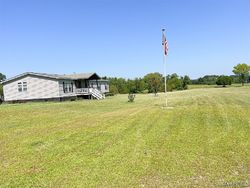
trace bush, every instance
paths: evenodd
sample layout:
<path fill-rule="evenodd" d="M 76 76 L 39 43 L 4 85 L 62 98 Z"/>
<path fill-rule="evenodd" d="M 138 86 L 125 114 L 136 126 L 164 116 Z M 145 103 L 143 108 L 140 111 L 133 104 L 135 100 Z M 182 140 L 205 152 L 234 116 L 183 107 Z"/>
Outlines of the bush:
<path fill-rule="evenodd" d="M 106 98 L 107 97 L 110 96 L 114 96 L 114 93 L 108 92 L 109 93 L 105 93 Z"/>
<path fill-rule="evenodd" d="M 110 90 L 110 94 L 111 93 L 114 95 L 118 94 L 119 92 L 116 86 L 114 85 L 110 85 L 109 92 Z"/>
<path fill-rule="evenodd" d="M 148 94 L 149 92 L 150 91 L 146 89 L 141 92 L 144 94 Z"/>
<path fill-rule="evenodd" d="M 128 99 L 128 102 L 134 102 L 135 96 L 135 94 L 129 94 L 128 97 L 129 101 Z"/>
<path fill-rule="evenodd" d="M 224 75 L 220 76 L 217 78 L 216 84 L 219 85 L 223 85 L 221 86 L 226 87 L 226 85 L 231 85 L 232 81 L 232 78 L 228 76 L 222 76 Z"/>

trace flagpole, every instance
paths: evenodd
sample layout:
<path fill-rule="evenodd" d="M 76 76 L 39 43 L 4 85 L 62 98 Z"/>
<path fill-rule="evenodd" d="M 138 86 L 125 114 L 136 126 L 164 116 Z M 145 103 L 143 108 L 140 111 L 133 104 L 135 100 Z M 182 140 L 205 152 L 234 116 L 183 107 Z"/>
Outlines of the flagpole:
<path fill-rule="evenodd" d="M 164 74 L 165 88 L 165 106 L 167 107 L 168 106 L 167 93 L 167 79 L 166 78 L 167 74 L 166 76 L 167 72 L 166 57 L 167 56 L 163 55 L 164 57 L 163 56 L 164 60 L 163 59 L 164 63 Z"/>
<path fill-rule="evenodd" d="M 166 77 L 167 71 L 166 58 L 165 49 L 162 50 L 164 50 L 163 54 L 163 58 L 164 72 L 164 78 L 165 92 L 165 107 L 169 106 L 168 105 L 167 96 L 167 85 L 166 81 L 167 83 Z M 162 29 L 162 36 L 166 36 L 164 34 L 165 29 Z"/>

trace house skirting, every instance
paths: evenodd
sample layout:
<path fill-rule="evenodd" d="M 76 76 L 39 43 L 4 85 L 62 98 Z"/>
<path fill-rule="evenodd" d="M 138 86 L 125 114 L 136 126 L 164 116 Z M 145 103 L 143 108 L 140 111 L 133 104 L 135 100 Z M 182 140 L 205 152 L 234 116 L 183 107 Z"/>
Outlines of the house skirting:
<path fill-rule="evenodd" d="M 18 103 L 35 102 L 48 102 L 52 101 L 51 102 L 55 101 L 59 102 L 66 101 L 74 101 L 78 99 L 96 99 L 90 94 L 85 94 L 81 95 L 71 96 L 60 97 L 50 98 L 34 99 L 29 99 L 15 100 L 3 101 L 3 104 L 13 104 Z"/>
<path fill-rule="evenodd" d="M 76 96 L 73 96 L 69 97 L 62 97 L 50 98 L 34 99 L 29 99 L 15 100 L 7 101 L 3 101 L 3 104 L 12 104 L 19 103 L 34 102 L 50 102 L 57 101 L 55 102 L 68 101 L 73 101 L 77 99 L 77 97 Z"/>

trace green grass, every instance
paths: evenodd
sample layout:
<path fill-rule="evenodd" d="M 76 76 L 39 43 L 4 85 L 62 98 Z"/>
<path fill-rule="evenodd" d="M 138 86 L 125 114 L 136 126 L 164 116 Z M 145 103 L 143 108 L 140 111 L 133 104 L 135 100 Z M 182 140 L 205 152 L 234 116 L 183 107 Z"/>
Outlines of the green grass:
<path fill-rule="evenodd" d="M 164 102 L 163 94 L 156 97 L 152 95 L 136 95 L 134 103 L 127 103 L 127 95 L 121 95 L 110 97 L 102 101 L 90 100 L 56 103 L 32 103 L 0 106 L 0 187 L 220 187 L 228 183 L 242 183 L 246 184 L 250 177 L 250 87 L 232 87 L 223 88 L 198 89 L 168 93 L 169 105 L 175 107 L 170 110 L 160 108 Z"/>
<path fill-rule="evenodd" d="M 218 86 L 217 85 L 213 85 L 199 84 L 196 84 L 192 85 L 188 85 L 188 89 L 194 89 L 207 88 L 217 88 Z"/>

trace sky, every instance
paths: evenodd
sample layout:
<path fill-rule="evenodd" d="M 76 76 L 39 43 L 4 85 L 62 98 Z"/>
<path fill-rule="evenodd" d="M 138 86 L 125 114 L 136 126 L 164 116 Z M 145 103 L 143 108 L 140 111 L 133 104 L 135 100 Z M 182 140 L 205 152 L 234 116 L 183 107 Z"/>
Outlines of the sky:
<path fill-rule="evenodd" d="M 231 75 L 233 66 L 239 63 L 250 63 L 250 0 L 245 0 L 0 0 L 0 72 L 4 73 L 8 78 L 24 72 L 33 72 L 66 74 L 86 72 L 96 72 L 101 76 L 132 78 L 141 77 L 150 72 L 164 72 L 163 57 L 163 50 L 161 44 L 161 29 L 166 27 L 166 33 L 169 49 L 169 54 L 166 60 L 168 74 L 176 73 L 180 75 L 188 75 L 194 79 L 208 74 Z"/>

